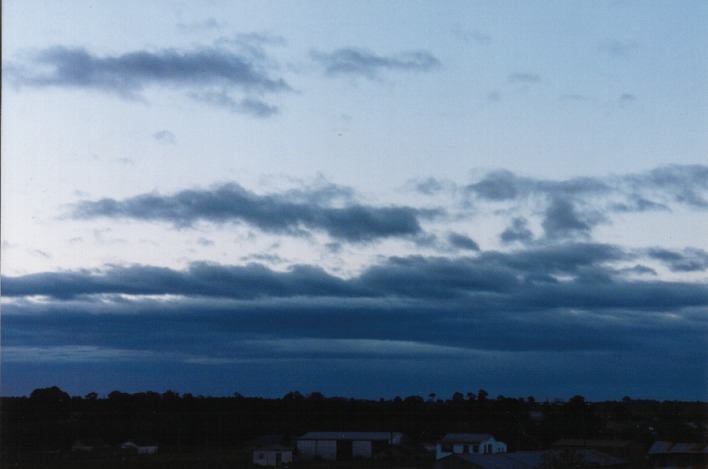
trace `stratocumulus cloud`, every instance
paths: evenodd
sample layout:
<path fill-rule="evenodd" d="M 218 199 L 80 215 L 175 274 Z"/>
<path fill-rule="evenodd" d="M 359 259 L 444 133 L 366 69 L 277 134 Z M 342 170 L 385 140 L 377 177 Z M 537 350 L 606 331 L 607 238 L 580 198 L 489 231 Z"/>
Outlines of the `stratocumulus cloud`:
<path fill-rule="evenodd" d="M 317 202 L 315 197 L 323 197 L 321 192 L 314 193 L 310 200 L 295 201 L 287 194 L 257 195 L 233 183 L 220 186 L 212 190 L 187 190 L 168 196 L 145 194 L 122 200 L 108 199 L 79 202 L 73 210 L 73 217 L 84 219 L 103 217 L 163 221 L 179 226 L 189 226 L 198 221 L 221 223 L 239 221 L 248 223 L 264 231 L 276 233 L 303 234 L 303 230 L 319 230 L 328 233 L 331 237 L 351 242 L 363 242 L 390 237 L 413 236 L 421 233 L 417 210 L 409 207 L 390 206 L 386 207 L 376 207 L 358 204 L 351 204 L 341 207 L 327 206 Z"/>
<path fill-rule="evenodd" d="M 93 271 L 54 272 L 3 278 L 3 342 L 9 363 L 42 363 L 51 356 L 51 363 L 73 363 L 111 362 L 120 369 L 119 363 L 174 363 L 178 366 L 246 366 L 249 362 L 267 367 L 297 359 L 299 366 L 341 366 L 344 360 L 361 375 L 361 366 L 373 366 L 372 360 L 394 369 L 441 359 L 465 368 L 470 361 L 502 360 L 513 369 L 537 369 L 534 360 L 549 353 L 575 357 L 592 369 L 604 366 L 608 357 L 619 357 L 650 369 L 637 375 L 646 377 L 680 359 L 691 373 L 700 373 L 702 353 L 695 347 L 705 337 L 706 323 L 703 314 L 708 304 L 708 287 L 698 283 L 630 280 L 625 270 L 613 267 L 618 262 L 672 256 L 656 251 L 628 251 L 613 245 L 577 243 L 504 252 L 483 252 L 474 257 L 391 257 L 351 278 L 340 278 L 313 266 L 297 266 L 281 273 L 260 265 L 235 266 L 195 263 L 184 271 L 150 266 L 114 267 Z"/>
<path fill-rule="evenodd" d="M 430 71 L 440 66 L 440 61 L 427 51 L 409 51 L 387 56 L 378 55 L 368 50 L 353 48 L 342 48 L 331 52 L 312 51 L 311 56 L 324 67 L 326 73 L 330 75 L 357 75 L 371 79 L 379 77 L 380 73 L 384 71 L 401 71 L 405 72 L 412 71 Z"/>
<path fill-rule="evenodd" d="M 195 99 L 229 108 L 234 111 L 250 113 L 260 116 L 272 114 L 275 108 L 259 99 L 261 95 L 292 90 L 283 77 L 272 77 L 265 63 L 266 59 L 258 54 L 239 53 L 225 47 L 211 46 L 188 50 L 166 49 L 151 51 L 144 50 L 101 56 L 81 47 L 56 46 L 34 52 L 26 63 L 10 63 L 8 74 L 17 85 L 35 87 L 57 87 L 93 89 L 133 99 L 142 98 L 141 94 L 144 89 L 151 86 L 173 87 L 184 89 Z M 235 92 L 246 95 L 238 100 L 230 95 Z"/>
<path fill-rule="evenodd" d="M 462 188 L 469 201 L 480 203 L 514 204 L 523 201 L 536 201 L 543 213 L 542 226 L 546 238 L 589 238 L 594 228 L 599 224 L 608 222 L 612 213 L 626 212 L 666 211 L 677 205 L 699 210 L 708 209 L 708 167 L 699 165 L 673 165 L 656 168 L 643 173 L 604 177 L 583 177 L 557 181 L 520 176 L 508 171 L 493 171 Z M 501 235 L 503 242 L 530 241 L 534 234 L 518 219 Z"/>

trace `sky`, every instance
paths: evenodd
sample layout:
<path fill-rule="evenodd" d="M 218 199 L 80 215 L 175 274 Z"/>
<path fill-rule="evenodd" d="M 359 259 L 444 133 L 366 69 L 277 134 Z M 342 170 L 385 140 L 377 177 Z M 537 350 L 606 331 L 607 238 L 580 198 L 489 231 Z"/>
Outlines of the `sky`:
<path fill-rule="evenodd" d="M 708 48 L 708 3 L 701 1 L 285 1 L 6 1 L 2 3 L 2 282 L 0 394 L 8 396 L 56 385 L 71 394 L 173 390 L 192 394 L 279 397 L 293 390 L 362 398 L 475 392 L 552 399 L 582 395 L 591 400 L 636 398 L 708 400 Z"/>

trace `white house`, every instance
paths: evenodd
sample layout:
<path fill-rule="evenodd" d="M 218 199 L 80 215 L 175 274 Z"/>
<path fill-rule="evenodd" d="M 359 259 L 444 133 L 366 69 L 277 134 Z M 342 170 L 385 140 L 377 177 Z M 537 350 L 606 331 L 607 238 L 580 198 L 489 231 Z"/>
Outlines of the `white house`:
<path fill-rule="evenodd" d="M 375 458 L 391 446 L 400 444 L 403 436 L 401 433 L 393 432 L 309 432 L 298 439 L 297 444 L 299 455 L 302 459 L 343 460 L 360 458 L 365 459 L 371 459 Z"/>
<path fill-rule="evenodd" d="M 260 466 L 277 466 L 293 463 L 293 448 L 279 445 L 272 445 L 257 449 L 253 453 L 253 464 Z"/>
<path fill-rule="evenodd" d="M 135 450 L 139 454 L 153 454 L 157 453 L 158 446 L 154 445 L 148 446 L 141 446 L 131 441 L 127 441 L 120 445 L 120 448 L 124 450 Z"/>
<path fill-rule="evenodd" d="M 507 446 L 505 443 L 495 440 L 491 434 L 449 433 L 436 443 L 436 458 L 438 460 L 453 454 L 476 454 L 503 453 L 507 452 Z"/>

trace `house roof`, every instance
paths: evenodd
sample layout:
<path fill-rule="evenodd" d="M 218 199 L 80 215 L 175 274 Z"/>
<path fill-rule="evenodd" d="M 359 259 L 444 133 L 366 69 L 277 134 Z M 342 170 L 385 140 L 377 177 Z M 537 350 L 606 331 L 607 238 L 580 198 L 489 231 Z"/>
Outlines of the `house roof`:
<path fill-rule="evenodd" d="M 373 441 L 389 441 L 394 438 L 401 436 L 403 434 L 396 432 L 309 432 L 299 438 L 299 440 L 340 440 Z"/>
<path fill-rule="evenodd" d="M 518 452 L 477 454 L 453 455 L 448 457 L 469 463 L 471 467 L 487 469 L 516 469 L 520 467 L 527 468 L 534 468 L 539 467 L 543 464 L 545 455 L 548 451 L 522 451 Z M 591 450 L 579 450 L 584 462 L 595 465 L 604 466 L 608 466 L 624 464 L 626 462 L 621 459 Z"/>
<path fill-rule="evenodd" d="M 656 454 L 664 454 L 671 453 L 675 454 L 680 453 L 701 454 L 708 454 L 708 444 L 702 443 L 681 443 L 665 441 L 656 441 L 651 447 L 648 452 L 649 455 Z"/>
<path fill-rule="evenodd" d="M 444 436 L 439 442 L 444 443 L 481 443 L 488 440 L 492 439 L 494 437 L 490 434 L 484 434 L 462 433 L 449 433 Z"/>
<path fill-rule="evenodd" d="M 632 445 L 633 442 L 629 440 L 610 440 L 588 439 L 561 439 L 552 444 L 553 447 L 571 447 L 575 448 L 589 447 L 600 448 L 598 447 L 613 448 L 620 448 Z"/>
<path fill-rule="evenodd" d="M 271 452 L 269 451 L 282 452 L 293 451 L 294 448 L 281 445 L 271 445 L 267 446 L 264 446 L 253 451 L 256 452 Z"/>

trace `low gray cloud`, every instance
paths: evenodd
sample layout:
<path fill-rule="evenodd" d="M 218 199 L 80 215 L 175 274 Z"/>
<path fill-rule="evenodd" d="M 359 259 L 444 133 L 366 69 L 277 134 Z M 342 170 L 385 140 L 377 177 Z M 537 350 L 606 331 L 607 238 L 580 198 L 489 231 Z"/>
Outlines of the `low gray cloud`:
<path fill-rule="evenodd" d="M 651 248 L 647 250 L 647 255 L 651 258 L 660 261 L 669 267 L 670 270 L 676 272 L 702 272 L 708 270 L 708 252 L 701 249 L 691 248 L 686 248 L 682 250 L 674 250 L 663 248 Z"/>
<path fill-rule="evenodd" d="M 448 242 L 453 246 L 460 249 L 475 251 L 479 251 L 480 249 L 479 244 L 469 237 L 463 234 L 453 232 L 448 234 Z"/>
<path fill-rule="evenodd" d="M 622 388 L 640 386 L 644 377 L 653 376 L 665 357 L 674 369 L 678 359 L 694 373 L 702 373 L 704 354 L 696 351 L 695 344 L 703 341 L 706 329 L 702 313 L 708 305 L 708 287 L 701 283 L 630 279 L 652 271 L 646 268 L 615 269 L 615 263 L 659 258 L 673 260 L 691 253 L 630 252 L 616 246 L 592 243 L 572 243 L 553 246 L 532 247 L 509 252 L 483 252 L 471 257 L 450 258 L 415 256 L 387 258 L 351 278 L 338 277 L 312 265 L 295 266 L 281 272 L 256 264 L 234 266 L 197 262 L 182 270 L 150 266 L 109 266 L 103 269 L 56 272 L 3 277 L 3 347 L 13 355 L 4 359 L 35 369 L 47 354 L 58 351 L 64 358 L 51 361 L 54 367 L 116 352 L 131 370 L 149 358 L 151 373 L 164 373 L 162 362 L 170 362 L 169 371 L 189 363 L 213 366 L 221 362 L 233 367 L 248 362 L 262 366 L 277 360 L 276 372 L 291 367 L 290 359 L 305 367 L 311 359 L 320 368 L 331 366 L 341 370 L 343 359 L 358 367 L 365 358 L 368 379 L 383 379 L 393 368 L 415 363 L 419 379 L 421 364 L 430 359 L 464 363 L 489 354 L 505 362 L 505 372 L 518 373 L 534 363 L 522 358 L 552 352 L 546 359 L 563 354 L 563 364 L 557 362 L 552 368 L 561 375 L 581 366 L 604 371 L 592 379 L 614 382 L 618 364 L 607 365 L 607 356 L 616 356 L 622 363 L 633 356 L 631 377 L 622 381 Z M 675 386 L 698 393 L 704 392 L 704 382 L 681 379 Z M 372 371 L 372 362 L 385 364 L 381 373 Z"/>
<path fill-rule="evenodd" d="M 196 263 L 184 271 L 145 266 L 112 267 L 102 271 L 59 272 L 2 278 L 4 297 L 17 299 L 41 295 L 50 299 L 40 303 L 8 302 L 5 318 L 7 346 L 16 343 L 22 334 L 22 345 L 87 345 L 146 348 L 166 346 L 221 353 L 240 338 L 252 337 L 406 341 L 416 343 L 494 351 L 587 350 L 635 349 L 662 339 L 668 326 L 672 334 L 695 336 L 699 318 L 690 312 L 708 305 L 708 288 L 701 284 L 628 280 L 605 263 L 630 255 L 610 245 L 576 244 L 559 247 L 527 250 L 514 253 L 487 253 L 475 258 L 429 258 L 418 256 L 391 258 L 351 279 L 341 279 L 312 266 L 296 266 L 283 273 L 258 265 L 236 266 Z M 150 299 L 152 295 L 177 295 L 182 300 L 161 302 Z M 29 332 L 39 317 L 44 325 L 42 334 Z M 682 316 L 682 321 L 663 320 L 666 313 Z M 129 332 L 137 327 L 153 332 L 136 335 Z M 195 324 L 200 324 L 198 342 L 189 344 L 195 337 Z M 118 300 L 118 295 L 131 295 L 134 300 Z M 79 337 L 73 332 L 78 328 L 85 332 Z"/>
<path fill-rule="evenodd" d="M 473 43 L 478 45 L 489 46 L 493 41 L 490 35 L 480 31 L 474 30 L 463 30 L 458 28 L 453 31 L 454 36 L 458 39 L 466 43 Z"/>
<path fill-rule="evenodd" d="M 526 219 L 522 217 L 517 217 L 511 220 L 511 225 L 508 227 L 501 233 L 500 238 L 504 243 L 511 243 L 516 242 L 527 243 L 532 241 L 534 237 L 532 232 L 528 227 L 528 223 Z"/>
<path fill-rule="evenodd" d="M 445 187 L 444 183 L 436 179 L 431 177 L 423 180 L 415 181 L 411 183 L 415 191 L 427 195 L 433 195 L 443 191 Z"/>
<path fill-rule="evenodd" d="M 631 105 L 634 104 L 637 99 L 638 98 L 634 95 L 629 93 L 623 93 L 619 98 L 619 105 L 622 107 L 626 107 Z"/>
<path fill-rule="evenodd" d="M 638 43 L 618 40 L 608 40 L 601 43 L 598 48 L 601 52 L 616 58 L 625 58 L 632 54 L 638 47 Z"/>
<path fill-rule="evenodd" d="M 585 220 L 572 203 L 567 200 L 559 199 L 553 199 L 548 206 L 545 213 L 545 217 L 542 223 L 546 236 L 550 238 L 560 238 L 576 236 L 577 235 L 587 237 L 595 223 Z"/>
<path fill-rule="evenodd" d="M 278 113 L 278 108 L 262 100 L 251 98 L 235 99 L 229 94 L 223 91 L 216 91 L 214 92 L 191 92 L 187 95 L 197 101 L 228 110 L 235 113 L 241 113 L 250 114 L 259 117 L 267 117 Z"/>
<path fill-rule="evenodd" d="M 262 95 L 282 92 L 292 89 L 282 77 L 272 77 L 261 49 L 252 49 L 262 54 L 238 53 L 226 47 L 215 46 L 196 48 L 190 50 L 164 49 L 153 51 L 135 51 L 117 55 L 100 56 L 82 47 L 72 48 L 58 46 L 34 52 L 25 63 L 12 62 L 8 68 L 9 76 L 14 83 L 21 86 L 42 87 L 58 87 L 91 89 L 116 94 L 124 98 L 142 99 L 141 93 L 148 86 L 176 87 L 187 90 L 193 98 L 212 104 L 223 105 L 229 99 L 238 104 L 225 106 L 232 110 L 263 116 L 274 113 L 263 111 L 273 107 L 256 98 Z M 234 92 L 246 96 L 239 100 L 230 95 Z M 223 97 L 220 101 L 214 98 L 214 94 Z"/>
<path fill-rule="evenodd" d="M 541 82 L 541 78 L 538 74 L 522 72 L 516 72 L 508 75 L 507 80 L 511 83 L 518 83 L 533 84 Z"/>
<path fill-rule="evenodd" d="M 603 177 L 582 177 L 563 180 L 549 180 L 520 176 L 508 171 L 493 171 L 463 188 L 463 193 L 476 202 L 488 202 L 512 204 L 532 200 L 539 205 L 543 214 L 542 225 L 547 237 L 556 238 L 582 236 L 587 238 L 598 224 L 612 221 L 609 216 L 615 212 L 669 211 L 673 205 L 680 205 L 693 209 L 708 209 L 708 167 L 699 165 L 671 165 L 661 167 L 642 173 Z M 513 227 L 503 233 L 502 240 L 511 241 L 517 240 Z"/>
<path fill-rule="evenodd" d="M 378 78 L 383 71 L 420 72 L 429 71 L 440 67 L 440 61 L 427 51 L 409 51 L 387 56 L 378 55 L 368 50 L 353 48 L 343 48 L 330 52 L 312 51 L 311 57 L 323 66 L 328 75 L 355 75 L 371 79 Z"/>
<path fill-rule="evenodd" d="M 229 26 L 226 22 L 222 22 L 217 20 L 213 18 L 209 18 L 202 21 L 189 23 L 178 23 L 177 26 L 178 30 L 183 33 L 197 33 L 222 30 Z"/>
<path fill-rule="evenodd" d="M 154 139 L 163 144 L 176 144 L 176 138 L 175 134 L 168 130 L 161 130 L 154 133 L 153 136 Z"/>
<path fill-rule="evenodd" d="M 326 203 L 339 196 L 350 197 L 347 188 L 335 192 L 332 187 L 313 191 L 307 198 L 301 191 L 299 201 L 293 193 L 264 195 L 258 195 L 243 188 L 237 184 L 226 184 L 210 190 L 185 190 L 173 195 L 145 194 L 122 200 L 106 199 L 78 202 L 71 215 L 78 219 L 90 219 L 99 217 L 120 218 L 168 222 L 180 227 L 187 227 L 199 221 L 205 221 L 217 223 L 244 222 L 267 232 L 301 235 L 310 230 L 324 231 L 334 238 L 351 242 L 365 242 L 390 237 L 414 236 L 423 233 L 418 221 L 419 212 L 415 208 L 397 206 L 377 207 L 351 203 L 339 208 Z"/>

